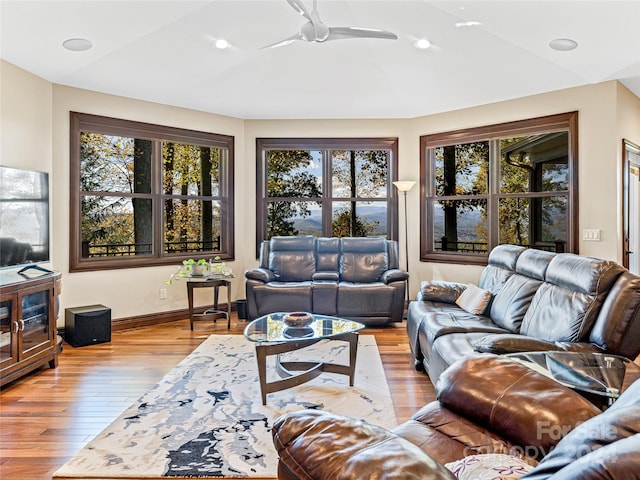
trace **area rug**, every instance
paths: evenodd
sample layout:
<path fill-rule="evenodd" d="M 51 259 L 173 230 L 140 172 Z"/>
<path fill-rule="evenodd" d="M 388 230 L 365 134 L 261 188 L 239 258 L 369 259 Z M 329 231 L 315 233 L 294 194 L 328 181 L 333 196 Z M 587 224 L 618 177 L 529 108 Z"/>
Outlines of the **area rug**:
<path fill-rule="evenodd" d="M 351 416 L 388 428 L 397 425 L 392 403 L 375 339 L 372 335 L 360 335 L 354 386 L 349 388 L 348 376 L 326 373 L 303 385 L 267 395 L 267 405 L 262 405 L 254 346 L 241 335 L 211 335 L 157 384 L 54 474 L 53 479 L 210 478 L 277 478 L 277 455 L 271 439 L 271 427 L 275 419 L 287 412 L 305 409 L 318 409 Z M 287 354 L 286 360 L 317 360 L 348 364 L 348 343 L 340 341 L 323 341 L 303 350 Z M 268 370 L 275 379 L 274 365 L 268 365 Z"/>

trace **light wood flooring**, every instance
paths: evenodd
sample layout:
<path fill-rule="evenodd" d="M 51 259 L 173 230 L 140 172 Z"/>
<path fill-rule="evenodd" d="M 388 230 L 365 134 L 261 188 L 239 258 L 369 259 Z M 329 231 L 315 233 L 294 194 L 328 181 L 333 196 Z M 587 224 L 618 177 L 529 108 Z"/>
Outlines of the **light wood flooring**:
<path fill-rule="evenodd" d="M 205 339 L 210 334 L 241 334 L 247 322 L 237 320 L 234 313 L 230 330 L 226 330 L 226 322 L 220 320 L 215 324 L 198 320 L 192 333 L 187 320 L 136 329 L 113 332 L 111 343 L 74 348 L 65 343 L 57 369 L 42 369 L 4 387 L 0 393 L 0 479 L 33 480 L 49 480 L 54 472 L 84 445 L 113 421 L 119 414 L 152 386 Z M 404 422 L 420 407 L 434 399 L 435 393 L 427 375 L 414 371 L 404 323 L 385 328 L 367 329 L 362 334 L 374 334 L 378 343 L 398 422 Z"/>

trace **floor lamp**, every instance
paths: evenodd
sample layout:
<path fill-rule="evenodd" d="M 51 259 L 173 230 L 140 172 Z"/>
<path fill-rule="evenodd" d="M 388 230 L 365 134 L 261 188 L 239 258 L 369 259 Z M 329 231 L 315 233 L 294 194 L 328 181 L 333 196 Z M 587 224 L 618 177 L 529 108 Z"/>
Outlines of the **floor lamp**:
<path fill-rule="evenodd" d="M 416 182 L 414 181 L 396 181 L 392 183 L 397 189 L 398 191 L 403 193 L 404 199 L 404 218 L 405 240 L 405 254 L 406 270 L 409 274 L 408 247 L 408 228 L 407 205 L 407 193 L 412 189 Z M 406 303 L 408 308 L 410 300 L 409 285 L 409 278 L 407 278 L 406 287 Z"/>

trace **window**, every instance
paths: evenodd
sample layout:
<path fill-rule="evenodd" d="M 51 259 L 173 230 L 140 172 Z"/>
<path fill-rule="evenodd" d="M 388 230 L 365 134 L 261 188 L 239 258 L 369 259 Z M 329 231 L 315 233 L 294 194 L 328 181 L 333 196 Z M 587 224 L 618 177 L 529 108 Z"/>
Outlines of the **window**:
<path fill-rule="evenodd" d="M 174 264 L 187 258 L 218 255 L 224 259 L 233 259 L 233 137 L 71 112 L 71 214 L 70 271 L 96 270 L 167 264 Z"/>
<path fill-rule="evenodd" d="M 489 251 L 498 244 L 508 243 L 558 252 L 577 252 L 577 113 L 573 112 L 523 121 L 431 135 L 421 136 L 421 260 L 478 264 L 486 263 Z"/>
<path fill-rule="evenodd" d="M 378 236 L 395 239 L 397 234 L 396 198 L 392 183 L 396 176 L 397 168 L 397 138 L 374 139 L 257 139 L 257 242 L 276 236 L 312 235 L 334 237 L 351 236 L 355 237 Z"/>

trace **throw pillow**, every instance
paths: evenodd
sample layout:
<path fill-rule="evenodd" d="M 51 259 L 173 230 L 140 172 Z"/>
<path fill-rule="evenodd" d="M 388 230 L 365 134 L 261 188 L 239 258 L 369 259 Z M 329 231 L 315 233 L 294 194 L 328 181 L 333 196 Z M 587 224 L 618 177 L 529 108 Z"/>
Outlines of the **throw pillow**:
<path fill-rule="evenodd" d="M 457 298 L 455 303 L 464 310 L 469 313 L 480 315 L 485 311 L 491 299 L 491 292 L 480 288 L 470 283 L 458 298 Z"/>
<path fill-rule="evenodd" d="M 518 457 L 504 454 L 481 454 L 479 455 L 471 455 L 457 461 L 445 464 L 445 467 L 451 471 L 459 480 L 513 480 L 518 479 L 526 473 L 535 468 Z"/>

